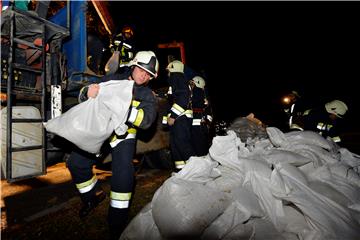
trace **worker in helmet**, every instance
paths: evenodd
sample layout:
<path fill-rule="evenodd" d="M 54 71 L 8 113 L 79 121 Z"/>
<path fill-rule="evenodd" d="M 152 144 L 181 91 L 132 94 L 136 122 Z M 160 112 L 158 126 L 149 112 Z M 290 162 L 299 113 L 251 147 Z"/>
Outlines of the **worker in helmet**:
<path fill-rule="evenodd" d="M 132 161 L 135 153 L 137 129 L 147 129 L 152 125 L 156 118 L 156 97 L 148 86 L 148 82 L 152 79 L 157 77 L 159 65 L 156 55 L 151 51 L 139 51 L 129 65 L 129 70 L 124 73 L 117 73 L 103 77 L 101 81 L 115 80 L 130 81 L 134 81 L 132 92 L 133 98 L 132 103 L 129 109 L 129 114 L 127 120 L 128 129 L 126 134 L 120 136 L 113 133 L 109 140 L 112 157 L 112 171 L 110 197 L 110 204 L 108 214 L 108 220 L 111 239 L 118 239 L 126 226 L 131 199 L 134 186 L 134 169 Z M 77 150 L 72 152 L 68 161 L 68 167 L 71 173 L 73 181 L 79 191 L 83 205 L 79 212 L 80 218 L 84 218 L 105 198 L 105 194 L 101 189 L 98 183 L 96 176 L 92 171 L 92 165 L 95 164 L 96 156 Z M 81 90 L 79 101 L 85 101 L 89 98 L 96 98 L 99 92 L 99 84 L 91 84 Z"/>
<path fill-rule="evenodd" d="M 192 156 L 194 156 L 194 150 L 191 141 L 191 130 L 193 114 L 191 108 L 191 90 L 189 86 L 189 81 L 185 78 L 184 71 L 184 65 L 181 61 L 175 60 L 168 64 L 167 69 L 169 77 L 168 79 L 169 87 L 168 95 L 171 95 L 171 109 L 170 109 L 167 117 L 163 117 L 163 122 L 168 124 L 170 132 L 170 149 L 172 158 L 175 164 L 175 171 L 180 171 L 185 165 L 187 160 Z"/>
<path fill-rule="evenodd" d="M 318 132 L 326 138 L 329 137 L 335 142 L 339 144 L 341 143 L 341 138 L 340 136 L 342 128 L 342 120 L 346 113 L 347 113 L 348 109 L 347 105 L 342 101 L 338 100 L 334 100 L 326 103 L 323 107 L 311 109 L 304 112 L 304 130 L 310 130 Z"/>
<path fill-rule="evenodd" d="M 304 110 L 305 110 L 303 104 L 302 99 L 298 92 L 294 90 L 282 98 L 282 104 L 284 107 L 284 111 L 286 115 L 287 121 L 286 128 L 285 126 L 285 131 L 294 131 L 303 130 L 302 117 Z"/>
<path fill-rule="evenodd" d="M 203 156 L 207 154 L 210 146 L 209 133 L 209 128 L 212 121 L 212 117 L 211 113 L 208 99 L 207 94 L 205 90 L 205 80 L 200 76 L 196 76 L 190 81 L 190 85 L 192 90 L 192 101 L 191 99 L 193 115 L 192 128 L 192 141 L 196 157 L 197 156 Z"/>
<path fill-rule="evenodd" d="M 108 61 L 105 66 L 105 73 L 108 75 L 115 73 L 120 68 L 121 71 L 126 71 L 124 67 L 126 67 L 131 60 L 133 59 L 135 50 L 133 40 L 134 36 L 134 32 L 130 26 L 126 26 L 122 28 L 120 33 L 115 36 L 110 45 L 110 50 L 111 48 L 112 55 Z"/>

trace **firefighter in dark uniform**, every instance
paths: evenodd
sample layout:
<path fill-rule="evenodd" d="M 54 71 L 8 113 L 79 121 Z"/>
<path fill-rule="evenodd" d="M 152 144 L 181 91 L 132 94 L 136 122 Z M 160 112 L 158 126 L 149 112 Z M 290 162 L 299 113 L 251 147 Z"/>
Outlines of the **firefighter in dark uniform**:
<path fill-rule="evenodd" d="M 329 137 L 335 142 L 340 145 L 341 141 L 341 137 L 340 137 L 342 130 L 344 126 L 342 121 L 341 121 L 344 116 L 348 110 L 347 105 L 342 101 L 338 100 L 334 100 L 326 103 L 324 107 L 311 109 L 304 112 L 304 130 L 311 130 L 317 132 L 326 138 Z"/>
<path fill-rule="evenodd" d="M 113 41 L 110 45 L 110 50 L 111 48 L 112 55 L 105 66 L 105 71 L 107 75 L 112 74 L 116 72 L 122 72 L 126 70 L 126 67 L 133 58 L 135 49 L 134 48 L 134 44 L 133 39 L 134 33 L 131 27 L 125 26 L 120 33 L 115 36 Z"/>
<path fill-rule="evenodd" d="M 192 89 L 192 101 L 191 101 L 193 113 L 192 130 L 192 141 L 196 156 L 203 156 L 207 154 L 209 149 L 210 144 L 209 137 L 209 126 L 212 122 L 212 118 L 209 104 L 206 92 L 205 91 L 205 81 L 201 76 L 196 76 L 190 81 L 190 85 Z"/>
<path fill-rule="evenodd" d="M 284 111 L 286 115 L 287 119 L 287 125 L 285 129 L 287 130 L 294 131 L 302 131 L 303 127 L 301 123 L 302 115 L 305 109 L 301 100 L 301 96 L 299 95 L 297 91 L 292 91 L 282 99 L 282 103 L 284 104 Z"/>
<path fill-rule="evenodd" d="M 135 153 L 137 128 L 144 129 L 149 128 L 156 118 L 156 100 L 155 96 L 147 84 L 149 80 L 157 76 L 159 64 L 155 54 L 151 51 L 142 51 L 137 53 L 134 59 L 130 62 L 128 70 L 121 74 L 117 73 L 103 77 L 102 81 L 115 80 L 127 80 L 134 81 L 132 105 L 129 110 L 129 115 L 127 121 L 128 129 L 126 134 L 119 136 L 114 133 L 110 140 L 112 159 L 112 170 L 110 200 L 108 219 L 111 239 L 118 239 L 126 226 L 128 217 L 128 213 L 134 185 L 134 169 L 132 161 Z M 68 167 L 71 173 L 73 181 L 80 193 L 83 205 L 79 213 L 81 218 L 86 216 L 105 198 L 105 194 L 98 185 L 96 176 L 92 171 L 92 167 L 95 162 L 95 156 L 79 151 L 73 151 L 68 161 Z M 89 97 L 96 97 L 99 89 L 99 84 L 93 84 L 82 89 L 79 97 L 82 102 Z"/>
<path fill-rule="evenodd" d="M 163 118 L 163 122 L 168 124 L 170 132 L 170 149 L 172 158 L 175 163 L 175 171 L 181 170 L 184 166 L 189 158 L 195 154 L 191 142 L 191 129 L 192 121 L 191 98 L 191 91 L 188 80 L 186 80 L 184 73 L 184 65 L 181 61 L 175 60 L 168 64 L 167 69 L 169 76 L 168 80 L 169 84 L 169 89 L 168 93 L 172 102 L 170 103 L 171 107 L 168 116 Z"/>

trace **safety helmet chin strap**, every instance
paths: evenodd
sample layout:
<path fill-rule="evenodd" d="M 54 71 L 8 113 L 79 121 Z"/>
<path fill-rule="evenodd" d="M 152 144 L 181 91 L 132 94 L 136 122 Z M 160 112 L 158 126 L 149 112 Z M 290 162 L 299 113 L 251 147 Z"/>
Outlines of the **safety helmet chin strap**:
<path fill-rule="evenodd" d="M 131 73 L 129 77 L 130 77 L 130 80 L 134 80 L 133 73 L 135 66 L 132 66 L 131 71 Z"/>

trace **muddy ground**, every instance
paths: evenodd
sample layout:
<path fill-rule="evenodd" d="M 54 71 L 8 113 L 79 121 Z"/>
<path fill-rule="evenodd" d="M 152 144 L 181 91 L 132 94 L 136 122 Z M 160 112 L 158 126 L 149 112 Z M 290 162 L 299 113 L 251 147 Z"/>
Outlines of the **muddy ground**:
<path fill-rule="evenodd" d="M 109 196 L 84 220 L 80 220 L 78 216 L 78 211 L 81 205 L 77 190 L 72 184 L 69 172 L 66 168 L 65 163 L 59 163 L 47 169 L 47 174 L 43 176 L 14 183 L 7 183 L 5 179 L 1 181 L 1 239 L 98 239 L 108 239 L 108 231 L 106 219 L 107 215 L 109 200 Z M 130 220 L 152 199 L 154 193 L 171 174 L 170 170 L 151 169 L 147 168 L 142 168 L 137 170 L 136 179 L 136 188 L 133 197 L 133 203 L 130 210 Z M 94 168 L 97 176 L 101 182 L 103 188 L 107 193 L 110 190 L 109 181 L 112 172 L 107 169 L 102 169 Z"/>

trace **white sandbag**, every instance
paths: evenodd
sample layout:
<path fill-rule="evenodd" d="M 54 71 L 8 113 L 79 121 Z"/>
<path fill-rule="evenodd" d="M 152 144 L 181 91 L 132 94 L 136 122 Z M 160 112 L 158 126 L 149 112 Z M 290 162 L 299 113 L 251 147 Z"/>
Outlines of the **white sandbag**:
<path fill-rule="evenodd" d="M 290 150 L 309 158 L 311 158 L 316 161 L 320 163 L 319 166 L 320 166 L 326 163 L 334 163 L 339 161 L 340 159 L 340 155 L 335 154 L 331 151 L 327 150 L 315 145 L 309 145 L 300 143 L 292 145 L 289 149 Z"/>
<path fill-rule="evenodd" d="M 242 186 L 245 176 L 243 173 L 231 168 L 221 165 L 220 165 L 215 169 L 219 170 L 221 175 L 213 180 L 206 183 L 206 187 L 207 186 L 218 189 L 219 191 L 226 192 L 230 191 L 235 188 Z"/>
<path fill-rule="evenodd" d="M 340 148 L 339 150 L 340 154 L 340 158 L 341 162 L 345 163 L 345 164 L 350 166 L 357 174 L 360 174 L 360 155 L 351 152 L 347 149 L 345 148 Z"/>
<path fill-rule="evenodd" d="M 308 225 L 302 212 L 292 206 L 284 206 L 284 211 L 285 213 L 284 220 L 283 220 L 286 224 L 284 231 L 289 233 L 293 233 L 302 237 L 299 239 L 304 239 L 308 235 L 311 230 L 308 226 Z"/>
<path fill-rule="evenodd" d="M 266 130 L 269 137 L 271 143 L 276 147 L 282 147 L 284 148 L 288 146 L 289 144 L 287 141 L 287 139 L 284 134 L 281 130 L 275 127 L 267 127 Z"/>
<path fill-rule="evenodd" d="M 318 133 L 313 131 L 305 130 L 307 131 L 291 131 L 284 134 L 286 138 L 292 145 L 296 145 L 300 143 L 302 144 L 313 145 L 318 146 L 325 149 L 330 150 L 333 146 L 332 144 Z"/>
<path fill-rule="evenodd" d="M 274 197 L 272 185 L 276 185 L 278 186 L 282 184 L 280 183 L 274 184 L 271 180 L 271 176 L 272 172 L 269 166 L 262 162 L 258 161 L 242 160 L 241 163 L 245 173 L 244 187 L 249 190 L 254 192 L 258 198 L 259 203 L 263 210 L 271 220 L 274 225 L 278 231 L 282 231 L 285 223 L 281 222 L 281 217 L 284 216 L 282 201 L 278 198 Z"/>
<path fill-rule="evenodd" d="M 360 203 L 356 203 L 358 204 L 353 204 L 347 207 L 350 209 L 350 210 L 353 216 L 355 216 L 355 218 L 360 226 Z"/>
<path fill-rule="evenodd" d="M 229 239 L 231 231 L 231 239 L 250 239 L 254 234 L 254 230 L 253 226 L 242 224 L 249 219 L 251 215 L 249 211 L 242 206 L 239 202 L 234 202 L 224 211 L 225 212 L 212 222 L 204 231 L 200 239 L 208 240 Z M 232 232 L 234 228 L 238 228 L 236 232 Z M 228 235 L 228 238 L 224 237 Z"/>
<path fill-rule="evenodd" d="M 247 225 L 251 225 L 254 227 L 255 231 L 254 237 L 250 239 L 257 240 L 286 240 L 281 234 L 281 232 L 276 229 L 272 222 L 265 218 L 253 218 L 255 219 L 250 219 L 248 223 L 245 224 Z"/>
<path fill-rule="evenodd" d="M 275 168 L 279 171 L 282 176 L 286 176 L 289 178 L 291 178 L 298 182 L 300 182 L 305 185 L 308 185 L 308 180 L 305 174 L 302 173 L 299 169 L 294 166 L 287 163 L 280 163 L 275 165 Z"/>
<path fill-rule="evenodd" d="M 343 194 L 342 193 L 338 191 L 330 185 L 324 182 L 316 181 L 310 181 L 308 185 L 311 189 L 320 194 L 321 194 L 326 197 L 345 207 L 350 206 L 352 203 L 352 201 Z"/>
<path fill-rule="evenodd" d="M 241 240 L 254 239 L 255 234 L 255 229 L 253 225 L 247 224 L 240 224 L 238 225 L 237 225 L 233 228 L 230 231 L 230 232 L 225 235 L 221 240 Z"/>
<path fill-rule="evenodd" d="M 291 186 L 292 191 L 285 194 L 281 194 L 278 192 L 273 192 L 277 197 L 293 203 L 303 212 L 306 219 L 309 223 L 309 227 L 316 232 L 316 239 L 357 239 L 360 227 L 351 215 L 348 209 L 338 204 L 334 201 L 316 192 L 301 182 L 287 174 L 283 174 L 282 176 L 287 185 Z"/>
<path fill-rule="evenodd" d="M 360 175 L 356 172 L 355 172 L 353 168 L 347 165 L 339 163 L 334 163 L 336 164 L 329 164 L 329 169 L 332 174 L 344 178 L 348 181 L 348 183 L 358 187 L 360 187 Z"/>
<path fill-rule="evenodd" d="M 254 193 L 254 192 L 248 190 L 243 187 L 238 187 L 228 192 L 233 202 L 235 202 L 239 203 L 239 207 L 245 212 L 245 211 L 249 212 L 250 216 L 253 217 L 262 217 L 266 216 L 260 205 L 257 197 Z"/>
<path fill-rule="evenodd" d="M 195 182 L 201 183 L 205 183 L 211 181 L 215 178 L 219 177 L 221 174 L 221 172 L 215 168 L 220 164 L 218 162 L 214 161 L 207 155 L 204 156 L 198 157 L 190 157 L 183 169 L 179 172 L 174 174 L 174 177 Z"/>
<path fill-rule="evenodd" d="M 251 151 L 260 151 L 269 150 L 273 148 L 274 148 L 274 146 L 271 142 L 270 139 L 263 139 L 258 141 L 256 141 L 254 146 L 252 150 L 251 148 Z"/>
<path fill-rule="evenodd" d="M 155 223 L 154 222 L 152 215 L 151 203 L 148 203 L 131 221 L 121 235 L 120 240 L 159 240 L 163 239 Z"/>
<path fill-rule="evenodd" d="M 312 179 L 316 181 L 320 181 L 330 186 L 338 192 L 344 195 L 347 199 L 347 201 L 344 201 L 343 205 L 347 206 L 359 202 L 360 204 L 360 187 L 356 185 L 355 180 L 353 183 L 351 178 L 347 178 L 346 173 L 346 167 L 340 163 L 335 164 L 326 165 L 319 168 L 308 176 Z M 329 190 L 329 193 L 334 192 Z M 358 181 L 360 182 L 360 178 Z"/>
<path fill-rule="evenodd" d="M 242 144 L 240 140 L 236 135 L 234 131 L 228 131 L 228 135 L 224 136 L 217 136 L 213 138 L 211 148 L 210 146 L 209 153 L 210 157 L 214 160 L 225 166 L 232 166 L 236 169 L 238 169 L 238 153 L 240 144 Z"/>
<path fill-rule="evenodd" d="M 309 176 L 307 175 L 315 171 L 317 167 L 315 165 L 313 162 L 309 162 L 311 163 L 308 163 L 304 165 L 298 167 L 299 170 L 303 172 L 306 176 Z"/>
<path fill-rule="evenodd" d="M 156 192 L 152 201 L 152 212 L 154 221 L 163 237 L 168 238 L 187 239 L 193 237 L 200 237 L 202 232 L 224 211 L 229 204 L 229 201 L 226 194 L 205 186 L 201 184 L 172 177 L 166 181 Z"/>
<path fill-rule="evenodd" d="M 311 159 L 305 157 L 292 151 L 279 149 L 271 149 L 264 155 L 263 156 L 268 163 L 272 164 L 283 163 L 287 163 L 291 164 L 295 166 L 301 166 L 311 162 Z"/>
<path fill-rule="evenodd" d="M 334 162 L 339 161 L 340 155 L 332 150 L 332 145 L 327 140 L 317 133 L 312 131 L 296 131 L 285 133 L 278 129 L 274 127 L 268 127 L 267 130 L 270 140 L 275 146 L 283 149 L 296 152 L 302 155 L 307 158 L 309 158 L 316 162 L 320 162 L 325 163 Z"/>
<path fill-rule="evenodd" d="M 104 83 L 100 83 L 100 89 L 97 98 L 90 98 L 86 101 L 75 106 L 63 114 L 44 123 L 44 125 L 47 131 L 54 133 L 70 141 L 80 148 L 91 153 L 98 153 L 104 141 L 111 135 L 114 130 L 119 136 L 125 133 L 127 129 L 127 125 L 125 124 L 132 98 L 133 81 L 121 81 L 113 80 Z"/>

